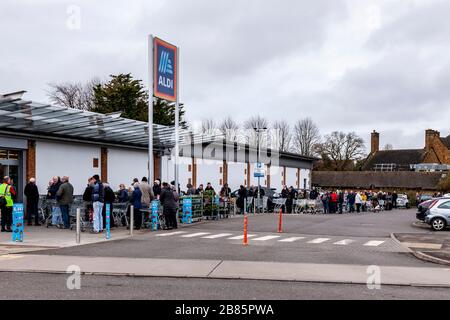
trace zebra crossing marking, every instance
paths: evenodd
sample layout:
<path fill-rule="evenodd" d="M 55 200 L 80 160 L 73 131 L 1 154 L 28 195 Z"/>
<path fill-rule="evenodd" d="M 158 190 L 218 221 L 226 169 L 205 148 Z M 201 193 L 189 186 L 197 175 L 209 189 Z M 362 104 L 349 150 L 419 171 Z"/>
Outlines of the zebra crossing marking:
<path fill-rule="evenodd" d="M 273 239 L 280 238 L 280 236 L 273 235 L 270 235 L 261 237 L 257 238 L 254 238 L 253 241 L 265 241 Z"/>
<path fill-rule="evenodd" d="M 366 246 L 378 246 L 384 243 L 386 241 L 380 241 L 372 240 L 367 242 L 363 245 Z"/>
<path fill-rule="evenodd" d="M 238 236 L 234 236 L 236 237 L 227 238 L 230 240 L 243 240 L 244 236 L 242 235 Z M 248 234 L 247 237 L 248 238 L 254 237 L 257 235 Z"/>
<path fill-rule="evenodd" d="M 323 243 L 331 239 L 329 238 L 317 238 L 315 239 L 307 242 L 313 244 L 318 244 Z"/>
<path fill-rule="evenodd" d="M 155 236 L 162 237 L 163 237 L 175 235 L 186 233 L 186 231 L 178 231 L 174 232 L 160 234 L 158 234 Z"/>
<path fill-rule="evenodd" d="M 338 245 L 347 245 L 351 243 L 355 242 L 355 240 L 349 239 L 343 239 L 345 240 L 338 241 L 333 244 Z"/>
<path fill-rule="evenodd" d="M 278 240 L 280 242 L 293 242 L 303 239 L 305 239 L 305 237 L 289 237 L 291 238 L 287 238 Z"/>
<path fill-rule="evenodd" d="M 210 234 L 209 232 L 199 232 L 197 233 L 189 234 L 181 236 L 182 237 L 186 238 L 190 238 L 195 237 L 202 236 Z"/>
<path fill-rule="evenodd" d="M 234 234 L 226 233 L 221 233 L 219 234 L 212 235 L 201 237 L 204 239 L 215 239 L 228 236 L 232 236 Z"/>

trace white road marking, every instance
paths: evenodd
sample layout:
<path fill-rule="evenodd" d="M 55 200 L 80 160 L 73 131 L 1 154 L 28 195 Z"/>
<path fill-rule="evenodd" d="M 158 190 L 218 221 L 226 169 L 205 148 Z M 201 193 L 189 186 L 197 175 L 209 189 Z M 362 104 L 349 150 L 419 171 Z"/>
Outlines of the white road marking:
<path fill-rule="evenodd" d="M 279 240 L 277 241 L 281 242 L 292 242 L 306 238 L 304 237 L 289 237 L 291 238 L 287 238 Z"/>
<path fill-rule="evenodd" d="M 208 232 L 200 232 L 196 233 L 184 235 L 181 237 L 188 238 L 189 238 L 201 236 L 206 235 L 211 233 Z"/>
<path fill-rule="evenodd" d="M 338 241 L 333 244 L 338 245 L 347 245 L 351 243 L 355 242 L 355 240 L 347 239 L 343 239 L 345 240 Z"/>
<path fill-rule="evenodd" d="M 363 245 L 365 246 L 378 246 L 385 242 L 386 241 L 379 241 L 371 240 L 373 241 L 368 241 L 368 242 Z"/>
<path fill-rule="evenodd" d="M 329 238 L 319 238 L 309 241 L 308 242 L 308 243 L 315 244 L 319 244 L 327 241 L 331 239 Z"/>
<path fill-rule="evenodd" d="M 226 233 L 222 233 L 218 234 L 212 235 L 202 237 L 202 238 L 207 239 L 213 239 L 229 236 L 233 235 L 234 234 Z"/>
<path fill-rule="evenodd" d="M 163 237 L 175 235 L 179 234 L 186 233 L 186 231 L 177 231 L 175 232 L 166 233 L 158 234 L 155 236 Z"/>
<path fill-rule="evenodd" d="M 227 239 L 234 240 L 243 240 L 243 237 L 245 236 L 241 235 L 240 236 L 232 237 Z M 257 235 L 248 234 L 247 237 L 248 238 L 254 237 Z"/>
<path fill-rule="evenodd" d="M 253 241 L 265 241 L 273 239 L 280 238 L 281 236 L 268 235 L 268 236 L 261 237 L 257 238 L 254 238 Z"/>

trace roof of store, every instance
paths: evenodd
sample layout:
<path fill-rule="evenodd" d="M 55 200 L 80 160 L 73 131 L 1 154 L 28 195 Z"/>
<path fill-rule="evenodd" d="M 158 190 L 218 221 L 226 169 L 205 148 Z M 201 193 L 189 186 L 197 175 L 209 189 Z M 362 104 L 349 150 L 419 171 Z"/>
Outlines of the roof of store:
<path fill-rule="evenodd" d="M 86 111 L 22 100 L 23 91 L 0 95 L 0 130 L 11 132 L 33 134 L 42 136 L 68 138 L 107 143 L 111 143 L 141 147 L 148 147 L 148 123 L 124 118 L 117 115 L 108 115 Z M 153 124 L 153 142 L 156 147 L 171 148 L 174 144 L 174 127 Z M 187 130 L 180 130 L 180 141 L 187 137 L 196 143 L 210 140 L 214 138 L 201 135 L 196 135 Z"/>
<path fill-rule="evenodd" d="M 116 114 L 104 114 L 23 100 L 22 97 L 25 91 L 0 95 L 0 132 L 11 134 L 31 136 L 53 139 L 70 139 L 81 141 L 116 145 L 139 148 L 148 148 L 148 123 L 124 118 Z M 220 143 L 233 144 L 235 142 L 225 141 L 223 135 L 206 135 L 193 133 L 192 131 L 180 128 L 180 145 Z M 166 126 L 153 124 L 153 143 L 155 149 L 173 148 L 175 140 L 175 131 L 173 126 Z M 285 157 L 311 161 L 318 159 L 287 152 L 278 152 Z M 244 146 L 250 150 L 255 150 L 253 146 Z"/>

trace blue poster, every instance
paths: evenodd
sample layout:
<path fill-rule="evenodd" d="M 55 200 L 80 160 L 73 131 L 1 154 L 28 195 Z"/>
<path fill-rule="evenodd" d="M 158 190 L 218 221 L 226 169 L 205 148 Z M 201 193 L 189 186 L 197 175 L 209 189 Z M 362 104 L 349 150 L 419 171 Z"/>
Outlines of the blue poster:
<path fill-rule="evenodd" d="M 154 95 L 165 100 L 172 101 L 176 101 L 177 93 L 177 60 L 177 47 L 170 44 L 160 39 L 156 38 L 154 40 L 154 73 L 153 77 L 154 87 Z"/>
<path fill-rule="evenodd" d="M 12 241 L 17 242 L 23 242 L 24 236 L 24 207 L 22 203 L 18 203 L 13 205 L 13 212 L 12 237 Z"/>
<path fill-rule="evenodd" d="M 151 204 L 151 229 L 152 231 L 156 231 L 158 230 L 158 226 L 159 218 L 158 220 L 159 210 L 159 201 L 157 200 L 153 200 Z"/>
<path fill-rule="evenodd" d="M 106 204 L 106 235 L 106 239 L 110 239 L 111 238 L 110 229 L 110 209 L 111 205 L 110 204 Z"/>
<path fill-rule="evenodd" d="M 192 198 L 188 197 L 190 198 L 184 198 L 182 204 L 183 204 L 183 208 L 182 223 L 189 224 L 193 223 L 192 222 Z"/>

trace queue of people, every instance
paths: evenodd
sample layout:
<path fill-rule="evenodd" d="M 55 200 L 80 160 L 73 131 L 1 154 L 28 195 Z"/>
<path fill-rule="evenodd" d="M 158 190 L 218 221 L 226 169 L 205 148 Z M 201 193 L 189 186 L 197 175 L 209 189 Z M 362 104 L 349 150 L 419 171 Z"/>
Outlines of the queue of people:
<path fill-rule="evenodd" d="M 380 209 L 382 205 L 384 210 L 390 210 L 397 207 L 397 203 L 398 195 L 396 191 L 392 192 L 385 192 L 381 191 L 377 192 L 366 190 L 362 191 L 333 190 L 324 192 L 320 195 L 320 199 L 323 205 L 323 210 L 325 214 L 332 214 L 336 213 L 341 214 L 345 211 L 346 212 L 355 213 L 366 212 L 371 208 Z"/>

